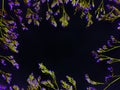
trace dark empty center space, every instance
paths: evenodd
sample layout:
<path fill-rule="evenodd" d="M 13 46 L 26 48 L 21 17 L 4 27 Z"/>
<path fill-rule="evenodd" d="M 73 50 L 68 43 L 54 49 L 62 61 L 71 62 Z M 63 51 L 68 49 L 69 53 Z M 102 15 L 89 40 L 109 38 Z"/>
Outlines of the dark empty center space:
<path fill-rule="evenodd" d="M 76 19 L 72 21 L 67 28 L 59 28 L 61 27 L 55 28 L 51 26 L 51 25 L 46 22 L 46 23 L 41 24 L 40 28 L 36 28 L 31 26 L 31 30 L 21 33 L 21 36 L 19 40 L 20 44 L 19 51 L 20 49 L 19 55 L 20 61 L 17 61 L 20 63 L 21 67 L 20 71 L 24 74 L 21 74 L 26 78 L 31 72 L 35 72 L 33 73 L 37 74 L 38 70 L 39 72 L 37 63 L 41 63 L 41 62 L 46 65 L 49 69 L 54 70 L 58 79 L 59 80 L 63 79 L 67 75 L 69 75 L 73 77 L 78 83 L 81 88 L 85 88 L 84 74 L 87 73 L 89 73 L 95 78 L 99 79 L 99 76 L 103 75 L 105 73 L 99 70 L 105 68 L 101 66 L 96 64 L 94 59 L 92 58 L 91 53 L 92 50 L 95 50 L 102 46 L 109 39 L 110 35 L 116 34 L 116 32 L 114 31 L 112 26 L 111 23 L 105 22 L 101 22 L 93 24 L 92 26 L 87 29 L 84 27 L 82 27 L 82 25 L 78 19 Z"/>

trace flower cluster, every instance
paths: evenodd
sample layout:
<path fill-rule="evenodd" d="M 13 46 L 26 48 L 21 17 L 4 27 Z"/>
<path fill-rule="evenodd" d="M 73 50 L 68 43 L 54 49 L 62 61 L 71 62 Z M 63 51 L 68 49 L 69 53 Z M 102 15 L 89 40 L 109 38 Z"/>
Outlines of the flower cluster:
<path fill-rule="evenodd" d="M 88 74 L 85 75 L 85 80 L 86 78 L 87 82 L 93 85 L 97 85 L 101 84 L 106 86 L 102 89 L 105 90 L 106 90 L 113 84 L 117 81 L 120 80 L 120 75 L 116 75 L 114 72 L 114 70 L 112 66 L 110 65 L 114 63 L 119 63 L 120 61 L 120 59 L 111 57 L 104 54 L 107 52 L 109 52 L 115 49 L 120 48 L 120 40 L 119 42 L 116 38 L 115 40 L 115 37 L 111 35 L 110 38 L 111 39 L 107 41 L 107 45 L 103 45 L 103 47 L 98 49 L 97 51 L 92 51 L 93 56 L 96 60 L 97 63 L 101 62 L 104 61 L 102 62 L 107 61 L 105 62 L 111 66 L 106 67 L 108 68 L 106 69 L 111 73 L 109 75 L 105 76 L 104 81 L 106 81 L 102 83 L 94 81 L 89 78 Z M 90 87 L 90 90 L 93 90 L 95 90 L 91 88 L 93 87 Z"/>
<path fill-rule="evenodd" d="M 37 79 L 34 77 L 33 73 L 30 74 L 28 80 L 27 78 L 28 85 L 29 83 L 28 90 L 34 90 L 32 89 L 37 90 L 45 90 L 50 89 L 55 90 L 77 90 L 76 85 L 76 81 L 72 78 L 70 76 L 66 76 L 67 79 L 69 83 L 65 82 L 66 81 L 61 80 L 61 84 L 62 88 L 60 89 L 60 87 L 59 87 L 57 82 L 56 79 L 55 75 L 53 71 L 47 69 L 46 66 L 45 67 L 42 63 L 38 65 L 40 66 L 39 67 L 41 71 L 44 75 L 50 76 L 51 77 L 46 80 L 42 80 L 42 77 L 39 76 Z"/>
<path fill-rule="evenodd" d="M 0 70 L 0 74 L 1 74 L 3 79 L 6 80 L 7 83 L 10 84 L 12 77 L 11 79 L 12 74 L 4 72 L 5 71 Z"/>
<path fill-rule="evenodd" d="M 34 76 L 32 72 L 29 76 L 29 79 L 28 77 L 27 81 L 29 85 L 28 88 L 31 89 L 36 89 L 39 90 L 37 89 L 41 88 L 39 84 L 40 82 L 40 76 L 37 80 Z"/>
<path fill-rule="evenodd" d="M 71 18 L 69 14 L 68 13 L 69 9 L 65 6 L 72 6 L 74 10 L 74 14 L 80 13 L 81 20 L 85 18 L 86 22 L 87 20 L 87 24 L 86 26 L 88 27 L 94 23 L 94 19 L 97 19 L 98 21 L 102 20 L 106 20 L 112 22 L 120 18 L 120 11 L 118 7 L 114 5 L 118 5 L 120 4 L 120 0 L 106 0 L 109 3 L 105 3 L 105 0 L 101 0 L 100 0 L 100 4 L 98 5 L 95 4 L 95 0 L 2 0 L 2 9 L 0 9 L 0 49 L 1 49 L 6 52 L 6 54 L 10 51 L 15 52 L 13 53 L 18 53 L 18 52 L 17 48 L 19 44 L 17 40 L 17 39 L 19 35 L 16 30 L 18 28 L 25 30 L 26 30 L 30 29 L 26 25 L 33 24 L 37 26 L 40 26 L 41 21 L 45 19 L 46 20 L 50 21 L 51 24 L 55 27 L 57 27 L 60 21 L 62 27 L 65 27 L 69 25 L 70 18 Z M 51 77 L 50 79 L 45 80 L 41 80 L 41 76 L 36 79 L 32 73 L 27 80 L 28 84 L 29 84 L 28 89 L 29 90 L 37 89 L 46 90 L 46 88 L 54 89 L 55 90 L 59 90 L 60 88 L 57 83 L 55 75 L 56 74 L 52 71 L 47 69 L 43 64 L 39 64 L 39 68 L 40 68 L 42 73 L 47 75 Z M 116 40 L 112 35 L 108 41 L 107 40 L 107 45 L 103 45 L 103 47 L 98 49 L 97 51 L 92 51 L 92 53 L 94 57 L 97 61 L 98 62 L 104 61 L 111 65 L 112 64 L 118 62 L 120 62 L 120 59 L 111 57 L 104 54 L 105 53 L 118 48 L 120 47 L 120 41 Z M 19 66 L 12 55 L 5 55 L 1 52 L 0 56 L 0 60 L 2 65 L 6 66 L 8 64 L 5 62 L 8 62 L 18 69 L 19 69 Z M 62 88 L 62 89 L 67 90 L 76 90 L 76 83 L 74 79 L 68 76 L 66 76 L 68 83 L 65 81 L 61 80 Z M 107 85 L 104 89 L 105 90 L 112 84 L 116 81 L 120 79 L 120 75 L 114 75 L 113 68 L 108 66 L 108 70 L 111 74 L 107 76 L 105 76 L 105 82 L 108 82 L 110 78 L 115 78 L 112 82 Z M 5 80 L 10 84 L 11 80 L 11 76 L 12 74 L 5 72 L 1 70 L 0 73 Z M 96 82 L 90 79 L 88 74 L 86 74 L 85 77 L 86 81 L 91 84 L 94 85 L 105 84 L 100 82 Z M 19 87 L 16 85 L 9 87 L 10 90 L 19 90 Z M 87 90 L 97 90 L 93 87 L 87 87 Z M 120 23 L 118 23 L 118 25 L 117 29 L 120 29 Z M 41 7 L 46 5 L 45 9 Z M 5 2 L 9 4 L 7 4 L 3 3 Z M 110 4 L 111 2 L 115 4 Z M 9 10 L 8 7 L 8 6 L 5 5 L 9 5 Z M 96 18 L 92 17 L 95 16 Z"/>
<path fill-rule="evenodd" d="M 4 0 L 2 2 L 2 8 L 0 18 L 0 47 L 1 51 L 0 56 L 0 61 L 2 65 L 6 66 L 8 61 L 9 63 L 13 64 L 12 65 L 18 69 L 19 69 L 19 65 L 18 64 L 14 59 L 13 55 L 9 54 L 9 52 L 18 53 L 18 52 L 17 48 L 19 44 L 17 40 L 18 36 L 18 33 L 16 32 L 17 24 L 15 21 L 16 20 L 11 19 L 6 10 L 5 9 L 4 4 L 5 6 Z M 4 79 L 5 79 L 8 84 L 10 84 L 12 76 L 10 75 L 13 75 L 9 73 L 1 70 L 0 73 Z M 14 7 L 15 6 L 19 6 L 19 4 L 16 0 L 13 4 L 13 2 L 14 1 L 10 0 L 9 1 L 8 5 L 10 5 L 10 9 L 11 11 Z"/>
<path fill-rule="evenodd" d="M 108 63 L 106 64 L 111 64 L 116 62 L 120 62 L 120 59 L 116 58 L 113 58 L 104 54 L 105 53 L 109 52 L 115 49 L 120 48 L 120 47 L 119 43 L 120 45 L 120 40 L 119 42 L 116 38 L 115 40 L 115 37 L 111 35 L 110 38 L 111 39 L 107 41 L 107 44 L 102 46 L 102 48 L 99 48 L 96 53 L 96 51 L 92 51 L 92 54 L 95 59 L 97 59 L 97 62 L 105 61 Z"/>

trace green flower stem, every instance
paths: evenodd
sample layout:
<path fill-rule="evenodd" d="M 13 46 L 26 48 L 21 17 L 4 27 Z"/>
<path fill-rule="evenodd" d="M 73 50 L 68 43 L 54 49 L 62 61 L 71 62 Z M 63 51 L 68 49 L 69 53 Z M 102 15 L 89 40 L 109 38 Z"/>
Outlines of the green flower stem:
<path fill-rule="evenodd" d="M 99 57 L 102 58 L 110 59 L 111 57 L 101 54 L 100 53 Z"/>
<path fill-rule="evenodd" d="M 115 49 L 120 48 L 120 46 L 116 46 L 107 50 L 102 51 L 101 53 L 103 53 L 111 51 Z"/>
<path fill-rule="evenodd" d="M 110 86 L 119 80 L 120 80 L 120 77 L 118 77 L 118 78 L 114 80 L 106 86 L 103 90 L 107 90 Z"/>
<path fill-rule="evenodd" d="M 76 84 L 75 87 L 74 85 L 75 90 L 77 90 Z"/>
<path fill-rule="evenodd" d="M 118 62 L 120 62 L 120 59 L 114 58 L 113 58 L 112 62 L 110 64 Z"/>
<path fill-rule="evenodd" d="M 111 59 L 112 60 L 111 64 L 116 62 L 120 62 L 120 59 L 118 58 L 114 58 L 104 55 L 101 54 L 100 57 L 102 60 L 100 61 Z"/>
<path fill-rule="evenodd" d="M 4 0 L 2 0 L 2 9 L 1 13 L 0 22 L 4 21 L 3 20 L 3 16 L 4 8 Z M 2 33 L 2 27 L 0 25 L 0 33 Z"/>
<path fill-rule="evenodd" d="M 58 90 L 59 90 L 59 86 L 58 85 L 55 77 L 52 77 L 54 83 L 57 89 Z"/>
<path fill-rule="evenodd" d="M 100 14 L 100 9 L 103 8 L 103 4 L 104 4 L 103 0 L 102 0 L 100 4 L 95 12 L 96 13 Z"/>
<path fill-rule="evenodd" d="M 0 58 L 2 58 L 7 61 L 11 63 L 11 62 L 7 57 L 0 55 Z"/>
<path fill-rule="evenodd" d="M 2 22 L 2 18 L 4 10 L 4 0 L 2 0 L 2 13 L 1 20 Z"/>

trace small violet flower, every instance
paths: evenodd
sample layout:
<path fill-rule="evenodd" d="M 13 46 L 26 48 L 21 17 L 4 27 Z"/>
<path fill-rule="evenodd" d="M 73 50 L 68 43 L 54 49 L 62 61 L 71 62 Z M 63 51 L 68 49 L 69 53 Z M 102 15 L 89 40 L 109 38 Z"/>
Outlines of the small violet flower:
<path fill-rule="evenodd" d="M 6 66 L 5 60 L 3 59 L 1 59 L 1 63 L 5 66 Z"/>
<path fill-rule="evenodd" d="M 13 10 L 14 2 L 11 1 L 8 3 L 10 7 L 10 10 Z"/>

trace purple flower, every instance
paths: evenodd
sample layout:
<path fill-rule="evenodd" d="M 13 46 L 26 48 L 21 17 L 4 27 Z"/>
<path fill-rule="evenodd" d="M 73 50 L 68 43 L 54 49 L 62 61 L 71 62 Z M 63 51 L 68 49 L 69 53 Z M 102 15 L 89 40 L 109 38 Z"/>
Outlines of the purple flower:
<path fill-rule="evenodd" d="M 35 14 L 34 17 L 37 21 L 39 19 L 39 15 L 37 14 Z"/>
<path fill-rule="evenodd" d="M 12 56 L 8 56 L 9 59 L 12 60 L 15 58 Z"/>
<path fill-rule="evenodd" d="M 88 13 L 89 9 L 90 8 L 84 8 L 84 13 Z"/>
<path fill-rule="evenodd" d="M 11 1 L 8 3 L 10 7 L 10 10 L 13 10 L 14 3 Z"/>
<path fill-rule="evenodd" d="M 65 3 L 68 4 L 69 2 L 69 0 L 66 0 Z"/>
<path fill-rule="evenodd" d="M 10 39 L 6 38 L 5 37 L 5 41 L 6 43 L 10 43 L 12 41 Z"/>
<path fill-rule="evenodd" d="M 111 47 L 112 47 L 111 42 L 110 44 L 110 40 L 108 40 L 107 43 L 108 46 Z"/>
<path fill-rule="evenodd" d="M 18 18 L 20 22 L 21 23 L 23 19 L 21 16 L 18 16 Z"/>
<path fill-rule="evenodd" d="M 116 3 L 116 4 L 120 4 L 119 0 L 110 0 L 112 1 Z"/>
<path fill-rule="evenodd" d="M 10 35 L 13 40 L 17 39 L 19 35 L 20 34 L 18 34 L 14 32 L 15 33 L 11 33 Z"/>
<path fill-rule="evenodd" d="M 101 58 L 97 59 L 96 63 L 97 62 L 98 63 L 102 61 L 104 59 Z"/>
<path fill-rule="evenodd" d="M 87 87 L 87 90 L 97 90 L 93 87 Z"/>
<path fill-rule="evenodd" d="M 31 0 L 27 0 L 27 6 L 30 7 L 31 5 Z"/>
<path fill-rule="evenodd" d="M 97 52 L 93 51 L 92 50 L 92 54 L 95 59 L 99 58 L 99 56 Z"/>
<path fill-rule="evenodd" d="M 3 47 L 5 50 L 8 50 L 8 46 L 4 44 Z"/>
<path fill-rule="evenodd" d="M 105 80 L 106 82 L 111 78 L 113 77 L 110 75 L 106 76 L 105 75 Z"/>
<path fill-rule="evenodd" d="M 16 40 L 15 43 L 14 43 L 17 48 L 19 44 Z"/>
<path fill-rule="evenodd" d="M 53 14 L 56 16 L 61 12 L 58 10 Z"/>
<path fill-rule="evenodd" d="M 18 63 L 14 63 L 14 66 L 17 68 L 15 69 L 19 69 L 19 64 Z"/>
<path fill-rule="evenodd" d="M 10 83 L 12 78 L 11 77 L 12 74 L 6 73 L 1 75 L 3 76 L 2 77 L 6 80 L 9 85 Z"/>
<path fill-rule="evenodd" d="M 17 9 L 16 12 L 16 14 L 21 14 L 22 12 L 22 10 L 21 9 Z"/>
<path fill-rule="evenodd" d="M 24 30 L 28 30 L 28 29 L 22 22 L 21 26 L 22 24 L 22 29 Z"/>
<path fill-rule="evenodd" d="M 117 24 L 120 25 L 120 22 Z"/>
<path fill-rule="evenodd" d="M 6 76 L 3 74 L 2 73 L 2 78 L 6 80 Z"/>
<path fill-rule="evenodd" d="M 31 13 L 27 13 L 26 18 L 31 18 L 32 16 L 32 14 Z"/>
<path fill-rule="evenodd" d="M 20 6 L 20 4 L 17 0 L 15 3 L 15 6 Z"/>
<path fill-rule="evenodd" d="M 111 67 L 106 68 L 111 72 L 113 72 L 113 68 Z"/>
<path fill-rule="evenodd" d="M 58 2 L 62 4 L 64 2 L 62 0 L 58 0 Z"/>
<path fill-rule="evenodd" d="M 10 85 L 9 90 L 13 90 L 13 89 Z"/>
<path fill-rule="evenodd" d="M 41 0 L 42 3 L 45 3 L 47 1 L 45 0 Z"/>
<path fill-rule="evenodd" d="M 26 27 L 22 27 L 23 30 L 28 30 L 28 28 Z"/>
<path fill-rule="evenodd" d="M 117 29 L 120 30 L 120 26 L 118 26 Z"/>
<path fill-rule="evenodd" d="M 11 77 L 7 77 L 7 83 L 10 84 L 12 78 Z"/>
<path fill-rule="evenodd" d="M 8 87 L 1 85 L 0 86 L 0 90 L 8 90 L 6 88 Z"/>
<path fill-rule="evenodd" d="M 99 53 L 100 53 L 104 50 L 101 48 L 100 48 L 96 51 Z"/>
<path fill-rule="evenodd" d="M 113 61 L 111 57 L 107 62 L 109 64 L 113 63 Z"/>
<path fill-rule="evenodd" d="M 112 43 L 116 43 L 117 41 L 114 36 L 110 35 L 112 36 L 110 36 Z"/>
<path fill-rule="evenodd" d="M 5 66 L 6 66 L 5 60 L 3 59 L 1 59 L 1 63 Z"/>

